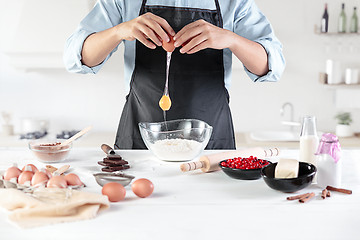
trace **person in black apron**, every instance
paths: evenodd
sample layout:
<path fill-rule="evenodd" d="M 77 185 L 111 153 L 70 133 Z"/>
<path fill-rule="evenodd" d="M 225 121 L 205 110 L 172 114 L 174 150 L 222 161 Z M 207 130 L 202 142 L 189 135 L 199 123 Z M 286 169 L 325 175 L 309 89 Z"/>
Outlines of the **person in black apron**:
<path fill-rule="evenodd" d="M 229 104 L 229 95 L 225 87 L 224 78 L 223 50 L 212 49 L 208 48 L 193 54 L 181 54 L 177 47 L 172 55 L 169 78 L 169 94 L 173 103 L 167 114 L 167 120 L 184 119 L 198 119 L 206 122 L 213 127 L 213 132 L 206 149 L 235 149 L 235 142 L 232 119 Z M 164 122 L 163 113 L 158 104 L 158 100 L 162 97 L 165 83 L 166 57 L 166 52 L 160 47 L 153 49 L 148 48 L 140 42 L 136 40 L 136 51 L 135 66 L 130 85 L 130 91 L 126 98 L 126 102 L 121 117 L 114 146 L 118 149 L 147 149 L 141 137 L 138 126 L 138 122 Z M 222 18 L 219 3 L 215 0 L 216 10 L 162 6 L 151 6 L 146 4 L 147 0 L 143 0 L 139 15 L 150 12 L 166 20 L 176 33 L 189 23 L 202 19 L 218 27 L 223 28 Z"/>

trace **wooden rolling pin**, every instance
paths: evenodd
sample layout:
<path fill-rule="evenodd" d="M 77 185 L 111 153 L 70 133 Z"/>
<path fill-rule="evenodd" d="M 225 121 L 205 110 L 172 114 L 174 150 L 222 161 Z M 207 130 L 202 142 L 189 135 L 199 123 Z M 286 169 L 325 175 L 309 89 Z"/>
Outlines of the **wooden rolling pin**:
<path fill-rule="evenodd" d="M 255 148 L 251 148 L 247 149 L 224 152 L 214 154 L 206 155 L 200 157 L 199 161 L 186 163 L 180 165 L 181 172 L 186 172 L 195 170 L 200 169 L 204 172 L 210 172 L 220 170 L 219 163 L 220 161 L 237 157 L 248 157 L 253 156 L 259 158 L 278 156 L 280 152 L 279 148 L 274 148 L 265 150 L 265 149 L 259 147 Z"/>

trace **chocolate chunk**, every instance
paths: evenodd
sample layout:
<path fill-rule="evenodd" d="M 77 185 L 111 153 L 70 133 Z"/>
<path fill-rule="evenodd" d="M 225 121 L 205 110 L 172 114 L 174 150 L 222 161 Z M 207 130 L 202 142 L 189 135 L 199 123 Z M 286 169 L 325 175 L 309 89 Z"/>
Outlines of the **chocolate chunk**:
<path fill-rule="evenodd" d="M 120 170 L 124 170 L 130 168 L 130 166 L 128 165 L 123 165 L 121 166 L 116 166 L 112 167 L 110 166 L 106 168 L 110 168 L 108 169 L 116 171 Z"/>
<path fill-rule="evenodd" d="M 114 171 L 109 169 L 108 167 L 105 167 L 101 169 L 103 172 L 114 172 Z"/>
<path fill-rule="evenodd" d="M 108 166 L 101 169 L 102 171 L 107 172 L 112 172 L 122 170 L 128 169 L 131 167 L 128 165 L 124 165 L 122 166 L 112 167 Z"/>
<path fill-rule="evenodd" d="M 124 161 L 126 162 L 122 162 L 119 164 L 114 164 L 102 161 L 98 161 L 98 164 L 104 166 L 112 166 L 110 167 L 122 166 L 128 164 L 128 162 Z"/>
<path fill-rule="evenodd" d="M 102 166 L 111 166 L 113 165 L 109 163 L 105 163 L 104 161 L 98 161 L 98 164 Z"/>
<path fill-rule="evenodd" d="M 103 162 L 106 163 L 120 165 L 128 164 L 128 162 L 122 159 L 116 160 L 105 158 L 104 157 Z"/>
<path fill-rule="evenodd" d="M 108 154 L 107 157 L 108 159 L 117 160 L 121 160 L 122 158 L 120 155 L 116 154 Z"/>

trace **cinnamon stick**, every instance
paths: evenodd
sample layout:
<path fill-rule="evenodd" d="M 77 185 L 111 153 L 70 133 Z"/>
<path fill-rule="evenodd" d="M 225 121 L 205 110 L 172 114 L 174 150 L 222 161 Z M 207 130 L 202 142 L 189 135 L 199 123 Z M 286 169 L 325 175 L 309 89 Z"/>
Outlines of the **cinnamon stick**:
<path fill-rule="evenodd" d="M 352 194 L 352 190 L 345 189 L 332 187 L 333 186 L 327 186 L 326 189 L 329 190 L 338 192 L 346 194 Z"/>
<path fill-rule="evenodd" d="M 322 199 L 325 199 L 327 196 L 328 190 L 325 188 L 326 189 L 322 190 L 322 194 L 321 195 Z"/>
<path fill-rule="evenodd" d="M 296 196 L 287 197 L 287 200 L 295 200 L 303 198 L 309 195 L 311 193 L 304 193 L 306 194 L 294 195 Z"/>
<path fill-rule="evenodd" d="M 328 189 L 327 192 L 326 197 L 330 197 L 331 195 L 331 193 Z"/>
<path fill-rule="evenodd" d="M 305 203 L 315 196 L 315 193 L 313 192 L 311 193 L 310 193 L 305 197 L 299 199 L 300 204 L 301 203 Z"/>

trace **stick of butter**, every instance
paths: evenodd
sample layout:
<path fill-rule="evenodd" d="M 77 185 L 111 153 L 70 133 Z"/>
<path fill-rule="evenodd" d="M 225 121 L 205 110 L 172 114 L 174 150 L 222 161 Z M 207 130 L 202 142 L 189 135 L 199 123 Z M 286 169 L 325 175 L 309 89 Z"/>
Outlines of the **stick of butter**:
<path fill-rule="evenodd" d="M 279 159 L 279 160 L 275 168 L 275 178 L 294 178 L 298 177 L 299 165 L 299 161 L 295 159 Z"/>

